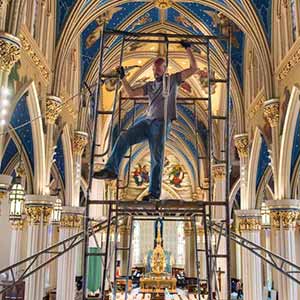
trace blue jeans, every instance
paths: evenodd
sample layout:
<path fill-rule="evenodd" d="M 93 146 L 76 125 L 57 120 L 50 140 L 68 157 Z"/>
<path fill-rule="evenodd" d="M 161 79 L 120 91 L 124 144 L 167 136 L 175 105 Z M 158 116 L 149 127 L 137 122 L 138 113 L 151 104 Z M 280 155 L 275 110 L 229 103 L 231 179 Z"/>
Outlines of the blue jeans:
<path fill-rule="evenodd" d="M 122 132 L 118 138 L 114 146 L 110 157 L 106 164 L 106 168 L 113 171 L 118 174 L 120 164 L 123 157 L 131 146 L 138 143 L 148 140 L 150 149 L 151 159 L 151 168 L 149 189 L 149 193 L 153 195 L 154 197 L 159 198 L 161 191 L 161 183 L 164 157 L 163 156 L 164 132 L 164 120 L 158 120 L 142 119 L 132 126 L 125 132 Z M 169 122 L 167 126 L 167 135 L 169 134 L 170 128 L 171 123 Z"/>

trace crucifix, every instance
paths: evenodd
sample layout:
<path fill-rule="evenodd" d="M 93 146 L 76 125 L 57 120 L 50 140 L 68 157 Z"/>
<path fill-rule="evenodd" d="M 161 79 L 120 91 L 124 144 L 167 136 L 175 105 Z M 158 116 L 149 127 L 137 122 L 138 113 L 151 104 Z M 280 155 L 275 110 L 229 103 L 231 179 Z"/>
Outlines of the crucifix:
<path fill-rule="evenodd" d="M 222 275 L 226 274 L 225 273 L 225 271 L 222 271 L 220 267 L 219 266 L 217 273 L 216 271 L 217 275 L 217 277 L 219 288 L 220 293 L 222 289 L 221 279 L 222 281 Z"/>

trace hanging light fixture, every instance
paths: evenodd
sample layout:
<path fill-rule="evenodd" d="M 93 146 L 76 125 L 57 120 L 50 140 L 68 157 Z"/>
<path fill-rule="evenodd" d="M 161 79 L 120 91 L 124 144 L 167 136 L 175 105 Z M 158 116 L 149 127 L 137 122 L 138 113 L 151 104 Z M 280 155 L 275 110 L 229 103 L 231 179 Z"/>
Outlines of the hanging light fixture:
<path fill-rule="evenodd" d="M 55 203 L 52 211 L 51 222 L 54 225 L 59 225 L 61 220 L 62 206 L 62 202 L 58 197 Z"/>
<path fill-rule="evenodd" d="M 24 189 L 21 183 L 21 176 L 17 175 L 13 181 L 13 184 L 11 190 L 9 194 L 10 208 L 10 217 L 9 215 L 10 220 L 20 220 L 22 219 L 22 215 L 24 211 L 25 193 Z"/>

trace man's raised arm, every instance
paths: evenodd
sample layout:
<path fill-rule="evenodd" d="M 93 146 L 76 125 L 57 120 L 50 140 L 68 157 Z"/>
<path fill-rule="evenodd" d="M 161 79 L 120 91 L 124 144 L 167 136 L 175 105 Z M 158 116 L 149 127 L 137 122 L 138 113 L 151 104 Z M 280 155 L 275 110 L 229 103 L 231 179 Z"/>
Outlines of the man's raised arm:
<path fill-rule="evenodd" d="M 143 87 L 133 88 L 132 88 L 128 82 L 125 77 L 125 71 L 123 67 L 121 67 L 118 71 L 124 88 L 129 97 L 133 97 L 144 96 L 144 91 Z"/>
<path fill-rule="evenodd" d="M 182 41 L 181 44 L 186 50 L 186 52 L 188 56 L 190 64 L 190 68 L 186 69 L 181 72 L 181 80 L 184 81 L 191 76 L 196 73 L 198 69 L 197 65 L 196 60 L 192 51 L 190 42 Z"/>

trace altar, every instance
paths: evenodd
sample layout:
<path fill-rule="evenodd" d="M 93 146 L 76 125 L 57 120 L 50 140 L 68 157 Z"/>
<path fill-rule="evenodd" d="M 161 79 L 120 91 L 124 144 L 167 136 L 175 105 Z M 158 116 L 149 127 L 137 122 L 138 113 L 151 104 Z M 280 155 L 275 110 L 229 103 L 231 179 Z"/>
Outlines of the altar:
<path fill-rule="evenodd" d="M 176 293 L 176 282 L 177 282 L 176 278 L 168 277 L 151 277 L 147 278 L 143 278 L 140 280 L 140 284 L 141 292 L 144 293 L 151 293 L 153 292 L 158 293 L 164 293 L 165 289 L 167 289 L 171 293 Z"/>
<path fill-rule="evenodd" d="M 176 293 L 176 287 L 177 279 L 171 276 L 171 272 L 168 272 L 169 268 L 171 271 L 170 255 L 166 255 L 167 252 L 163 248 L 162 243 L 161 232 L 159 226 L 156 240 L 156 245 L 150 257 L 149 254 L 147 261 L 151 270 L 144 277 L 140 279 L 140 293 L 153 293 L 157 295 L 162 294 L 167 290 L 170 293 Z M 146 268 L 147 270 L 147 263 Z"/>

